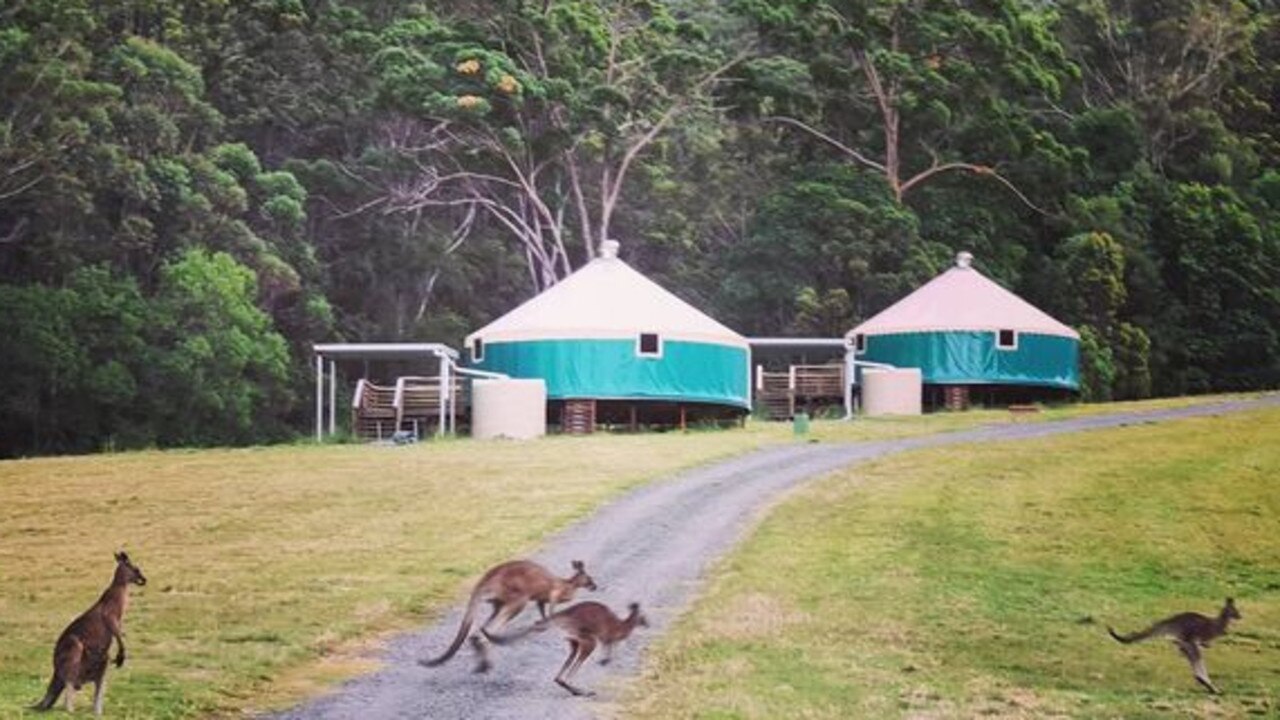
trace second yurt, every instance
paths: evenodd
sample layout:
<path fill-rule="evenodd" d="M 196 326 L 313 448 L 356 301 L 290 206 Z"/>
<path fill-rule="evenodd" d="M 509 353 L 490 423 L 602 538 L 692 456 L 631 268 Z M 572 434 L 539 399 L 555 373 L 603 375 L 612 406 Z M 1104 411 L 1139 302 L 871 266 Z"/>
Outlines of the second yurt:
<path fill-rule="evenodd" d="M 545 381 L 551 421 L 570 431 L 586 432 L 598 424 L 620 425 L 661 424 L 667 425 L 737 417 L 750 410 L 749 347 L 745 339 L 644 276 L 618 257 L 618 242 L 605 241 L 599 256 L 564 280 L 468 336 L 465 340 L 471 367 L 519 378 L 539 378 Z"/>
<path fill-rule="evenodd" d="M 1018 403 L 1059 398 L 1079 389 L 1079 336 L 1076 331 L 1007 290 L 972 267 L 972 255 L 962 251 L 953 266 L 896 303 L 853 329 L 846 336 L 859 360 L 920 369 L 928 406 L 965 407 L 972 400 L 986 404 Z"/>

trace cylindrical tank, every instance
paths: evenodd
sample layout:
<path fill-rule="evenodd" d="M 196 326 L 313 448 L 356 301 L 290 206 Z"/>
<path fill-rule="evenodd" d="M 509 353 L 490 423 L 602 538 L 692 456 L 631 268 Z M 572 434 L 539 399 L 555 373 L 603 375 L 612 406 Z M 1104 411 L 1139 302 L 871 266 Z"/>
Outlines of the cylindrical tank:
<path fill-rule="evenodd" d="M 892 369 L 864 368 L 862 372 L 862 401 L 864 413 L 868 416 L 891 415 L 920 415 L 922 411 L 922 378 L 920 368 L 896 368 Z"/>
<path fill-rule="evenodd" d="M 479 439 L 501 438 L 526 439 L 540 437 L 546 434 L 547 395 L 545 382 L 541 379 L 475 379 L 472 386 L 471 411 L 472 437 Z"/>

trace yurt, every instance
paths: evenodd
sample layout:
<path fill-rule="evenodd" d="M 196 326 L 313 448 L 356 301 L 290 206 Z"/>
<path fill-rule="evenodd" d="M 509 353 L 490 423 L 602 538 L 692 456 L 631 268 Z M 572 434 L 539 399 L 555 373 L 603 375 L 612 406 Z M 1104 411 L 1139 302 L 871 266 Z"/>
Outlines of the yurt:
<path fill-rule="evenodd" d="M 691 422 L 738 418 L 750 409 L 749 348 L 746 339 L 662 288 L 618 258 L 618 242 L 605 241 L 598 257 L 559 283 L 465 338 L 471 367 L 519 378 L 539 378 L 545 381 L 551 422 L 570 432 L 588 432 L 597 425 L 677 425 Z"/>
<path fill-rule="evenodd" d="M 854 328 L 846 336 L 858 360 L 921 369 L 926 406 L 965 407 L 972 400 L 992 405 L 1059 398 L 1079 389 L 1079 334 L 972 268 L 972 254 L 960 252 L 953 266 L 898 302 Z"/>

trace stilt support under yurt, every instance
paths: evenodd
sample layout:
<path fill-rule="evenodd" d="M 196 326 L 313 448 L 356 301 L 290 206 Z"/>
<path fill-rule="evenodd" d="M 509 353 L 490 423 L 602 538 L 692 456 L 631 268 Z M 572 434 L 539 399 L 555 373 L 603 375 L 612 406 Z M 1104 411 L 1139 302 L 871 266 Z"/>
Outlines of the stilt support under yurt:
<path fill-rule="evenodd" d="M 681 431 L 685 431 L 687 428 L 687 408 L 683 405 L 679 405 L 679 424 Z"/>
<path fill-rule="evenodd" d="M 963 385 L 951 385 L 944 388 L 944 404 L 946 409 L 950 411 L 963 411 L 968 409 L 970 402 L 969 386 Z"/>
<path fill-rule="evenodd" d="M 561 419 L 561 430 L 567 434 L 589 434 L 593 432 L 596 424 L 596 401 L 592 399 L 570 399 L 564 401 Z"/>

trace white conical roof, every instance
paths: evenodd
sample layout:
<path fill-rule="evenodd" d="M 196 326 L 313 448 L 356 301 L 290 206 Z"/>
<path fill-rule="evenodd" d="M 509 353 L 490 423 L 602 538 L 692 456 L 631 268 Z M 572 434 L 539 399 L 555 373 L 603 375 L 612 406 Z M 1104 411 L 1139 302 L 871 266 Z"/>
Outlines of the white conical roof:
<path fill-rule="evenodd" d="M 471 347 L 473 338 L 479 337 L 486 343 L 519 340 L 592 338 L 631 339 L 641 332 L 661 333 L 665 339 L 680 339 L 748 347 L 745 338 L 706 315 L 638 272 L 616 256 L 618 244 L 608 240 L 602 244 L 601 255 L 562 281 L 467 337 L 466 344 Z"/>
<path fill-rule="evenodd" d="M 1078 333 L 999 285 L 970 266 L 972 256 L 965 251 L 957 255 L 957 264 L 919 288 L 898 302 L 851 330 L 846 337 L 858 334 L 871 335 L 898 333 L 973 330 L 1010 330 L 1079 339 Z"/>

